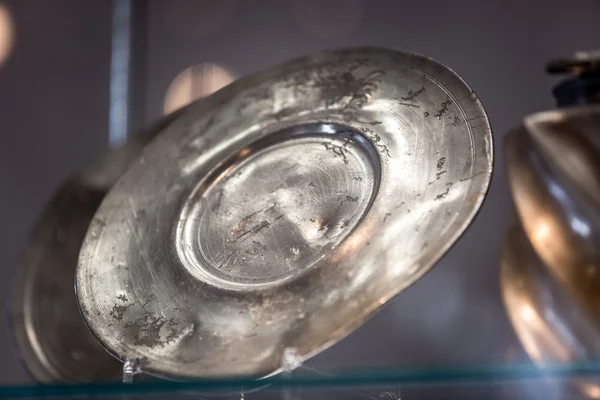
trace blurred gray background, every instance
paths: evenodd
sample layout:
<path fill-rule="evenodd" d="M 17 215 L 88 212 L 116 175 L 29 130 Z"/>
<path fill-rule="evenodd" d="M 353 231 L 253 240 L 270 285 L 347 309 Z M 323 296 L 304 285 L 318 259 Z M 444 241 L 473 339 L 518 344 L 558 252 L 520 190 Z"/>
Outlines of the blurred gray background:
<path fill-rule="evenodd" d="M 373 45 L 413 51 L 435 58 L 455 70 L 475 90 L 488 112 L 495 133 L 496 161 L 492 188 L 479 216 L 460 241 L 435 268 L 354 333 L 308 363 L 318 369 L 365 367 L 412 367 L 508 363 L 526 360 L 505 315 L 498 288 L 499 252 L 505 231 L 513 215 L 503 160 L 503 135 L 526 114 L 555 106 L 549 90 L 557 80 L 544 74 L 544 64 L 550 59 L 580 50 L 600 47 L 600 2 L 593 0 L 457 0 L 453 1 L 333 0 L 134 0 L 134 30 L 129 129 L 134 129 L 159 117 L 165 110 L 212 91 L 228 79 L 245 75 L 289 58 L 327 48 L 343 46 Z M 0 6 L 9 12 L 13 27 L 13 42 L 7 57 L 0 61 L 0 185 L 1 189 L 0 226 L 0 293 L 7 295 L 28 234 L 38 213 L 57 185 L 75 168 L 108 146 L 112 2 L 103 0 L 0 0 Z M 0 384 L 30 381 L 11 346 L 5 318 L 0 334 Z"/>

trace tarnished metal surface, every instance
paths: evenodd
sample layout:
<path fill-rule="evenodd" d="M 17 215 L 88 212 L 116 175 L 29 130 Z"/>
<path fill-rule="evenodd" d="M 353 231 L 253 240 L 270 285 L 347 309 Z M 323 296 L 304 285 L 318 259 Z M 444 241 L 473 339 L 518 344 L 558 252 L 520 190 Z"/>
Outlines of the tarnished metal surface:
<path fill-rule="evenodd" d="M 84 243 L 77 271 L 77 294 L 83 315 L 98 338 L 116 356 L 140 358 L 144 372 L 178 378 L 251 374 L 264 375 L 280 371 L 284 349 L 293 347 L 302 359 L 319 352 L 352 331 L 377 309 L 424 274 L 460 236 L 476 214 L 487 191 L 492 169 L 492 137 L 487 117 L 475 93 L 453 71 L 426 57 L 383 49 L 365 48 L 321 52 L 239 80 L 194 106 L 146 148 L 137 163 L 133 164 L 105 199 L 91 225 Z"/>
<path fill-rule="evenodd" d="M 538 113 L 527 117 L 522 128 L 509 134 L 506 144 L 509 179 L 516 207 L 525 231 L 534 248 L 551 272 L 582 305 L 598 313 L 600 309 L 600 217 L 600 106 L 595 105 Z"/>
<path fill-rule="evenodd" d="M 150 139 L 171 122 L 174 114 L 165 118 L 150 128 L 131 137 L 125 145 L 108 151 L 96 160 L 77 172 L 62 185 L 42 212 L 33 230 L 15 281 L 11 315 L 15 339 L 25 364 L 36 380 L 43 382 L 54 382 L 58 381 L 79 382 L 120 379 L 122 364 L 108 353 L 88 329 L 78 309 L 74 289 L 75 270 L 82 242 L 92 219 L 105 194 Z"/>
<path fill-rule="evenodd" d="M 540 364 L 549 363 L 574 363 L 597 360 L 600 355 L 600 320 L 592 313 L 586 312 L 560 284 L 551 276 L 541 260 L 536 254 L 521 227 L 515 224 L 507 234 L 502 253 L 501 264 L 501 286 L 503 299 L 511 322 L 523 346 L 533 361 Z M 600 398 L 600 381 L 579 380 L 576 387 L 590 398 Z"/>

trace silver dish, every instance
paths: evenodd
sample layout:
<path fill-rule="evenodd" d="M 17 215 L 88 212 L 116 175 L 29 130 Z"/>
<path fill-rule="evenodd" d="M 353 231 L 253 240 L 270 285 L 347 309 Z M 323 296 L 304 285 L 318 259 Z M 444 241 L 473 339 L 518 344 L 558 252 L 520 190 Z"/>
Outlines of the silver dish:
<path fill-rule="evenodd" d="M 560 283 L 551 276 L 546 267 L 536 254 L 521 227 L 515 224 L 507 234 L 501 257 L 501 290 L 507 313 L 521 343 L 533 361 L 542 365 L 548 363 L 562 363 L 569 364 L 588 361 L 596 361 L 600 355 L 600 320 L 593 314 L 586 312 Z M 600 381 L 581 379 L 575 382 L 575 387 L 589 398 L 600 398 Z"/>
<path fill-rule="evenodd" d="M 14 283 L 10 316 L 16 344 L 26 366 L 35 379 L 41 382 L 85 382 L 120 379 L 123 365 L 108 353 L 88 329 L 78 309 L 74 289 L 75 270 L 81 245 L 90 223 L 105 194 L 131 161 L 154 136 L 171 122 L 175 115 L 170 115 L 151 127 L 133 136 L 122 146 L 110 150 L 97 159 L 74 174 L 59 188 L 40 215 L 32 232 Z"/>
<path fill-rule="evenodd" d="M 91 224 L 83 246 L 77 271 L 77 293 L 82 313 L 99 340 L 119 358 L 139 358 L 144 372 L 175 379 L 245 375 L 263 376 L 281 371 L 283 354 L 294 352 L 300 361 L 323 350 L 355 329 L 391 298 L 417 280 L 437 262 L 470 224 L 486 195 L 492 171 L 492 134 L 485 111 L 474 92 L 452 70 L 424 56 L 376 48 L 360 48 L 321 52 L 239 80 L 197 104 L 152 142 L 109 193 Z"/>
<path fill-rule="evenodd" d="M 521 222 L 536 252 L 551 272 L 582 305 L 597 313 L 600 309 L 600 215 L 600 106 L 594 105 L 539 113 L 526 117 L 522 127 L 507 136 L 506 150 L 509 179 L 514 200 Z"/>

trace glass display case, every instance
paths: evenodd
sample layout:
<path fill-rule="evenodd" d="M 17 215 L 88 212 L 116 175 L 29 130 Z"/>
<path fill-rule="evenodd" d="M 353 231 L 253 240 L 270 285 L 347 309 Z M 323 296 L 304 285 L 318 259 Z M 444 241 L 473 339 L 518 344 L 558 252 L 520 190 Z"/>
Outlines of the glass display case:
<path fill-rule="evenodd" d="M 507 177 L 504 153 L 504 134 L 520 124 L 524 115 L 556 107 L 550 91 L 557 79 L 543 73 L 547 61 L 579 49 L 594 48 L 600 35 L 600 3 L 590 0 L 566 2 L 521 2 L 461 0 L 457 2 L 333 1 L 277 0 L 246 1 L 122 0 L 90 2 L 59 0 L 41 5 L 31 0 L 8 0 L 0 3 L 0 122 L 5 127 L 0 138 L 0 159 L 6 201 L 0 209 L 0 220 L 5 221 L 0 248 L 5 261 L 0 271 L 0 292 L 7 294 L 7 316 L 11 314 L 14 285 L 27 240 L 44 205 L 69 174 L 86 164 L 99 151 L 122 142 L 126 136 L 199 98 L 208 96 L 241 77 L 298 56 L 330 48 L 367 45 L 414 51 L 434 58 L 458 73 L 473 88 L 488 114 L 493 131 L 495 150 L 494 175 L 489 192 L 476 219 L 452 248 L 422 279 L 403 291 L 357 329 L 331 347 L 304 362 L 288 358 L 281 367 L 284 372 L 270 377 L 175 381 L 150 376 L 136 370 L 135 359 L 124 366 L 115 361 L 110 381 L 93 383 L 57 382 L 55 378 L 40 379 L 15 341 L 14 320 L 6 317 L 0 335 L 0 398 L 76 398 L 329 399 L 553 399 L 600 398 L 600 387 L 595 384 L 600 368 L 600 360 L 533 364 L 511 323 L 503 298 L 500 273 L 503 244 L 515 215 Z M 61 332 L 62 340 L 78 340 L 76 330 L 66 324 L 47 325 L 41 333 L 51 336 Z M 537 315 L 523 311 L 521 317 L 535 319 Z M 81 368 L 94 360 L 81 360 Z"/>

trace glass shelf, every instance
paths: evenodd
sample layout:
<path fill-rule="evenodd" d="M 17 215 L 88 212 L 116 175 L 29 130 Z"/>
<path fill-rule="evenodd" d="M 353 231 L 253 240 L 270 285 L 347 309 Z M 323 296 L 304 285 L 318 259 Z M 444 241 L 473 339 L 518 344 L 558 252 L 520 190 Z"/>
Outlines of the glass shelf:
<path fill-rule="evenodd" d="M 561 364 L 551 364 L 540 366 L 529 364 L 412 369 L 397 369 L 330 371 L 317 371 L 303 366 L 291 374 L 285 374 L 260 380 L 250 378 L 236 379 L 204 380 L 181 382 L 157 380 L 144 380 L 131 383 L 108 383 L 72 385 L 8 386 L 0 387 L 0 398 L 13 399 L 36 398 L 75 398 L 79 397 L 110 398 L 125 396 L 134 396 L 139 399 L 160 396 L 171 398 L 232 399 L 329 399 L 385 399 L 392 400 L 420 398 L 455 398 L 468 399 L 472 398 L 541 399 L 563 399 L 584 398 L 580 391 L 574 390 L 576 381 L 589 381 L 600 374 L 600 362 L 567 365 Z M 599 387 L 588 388 L 588 396 L 597 397 L 600 393 Z"/>

